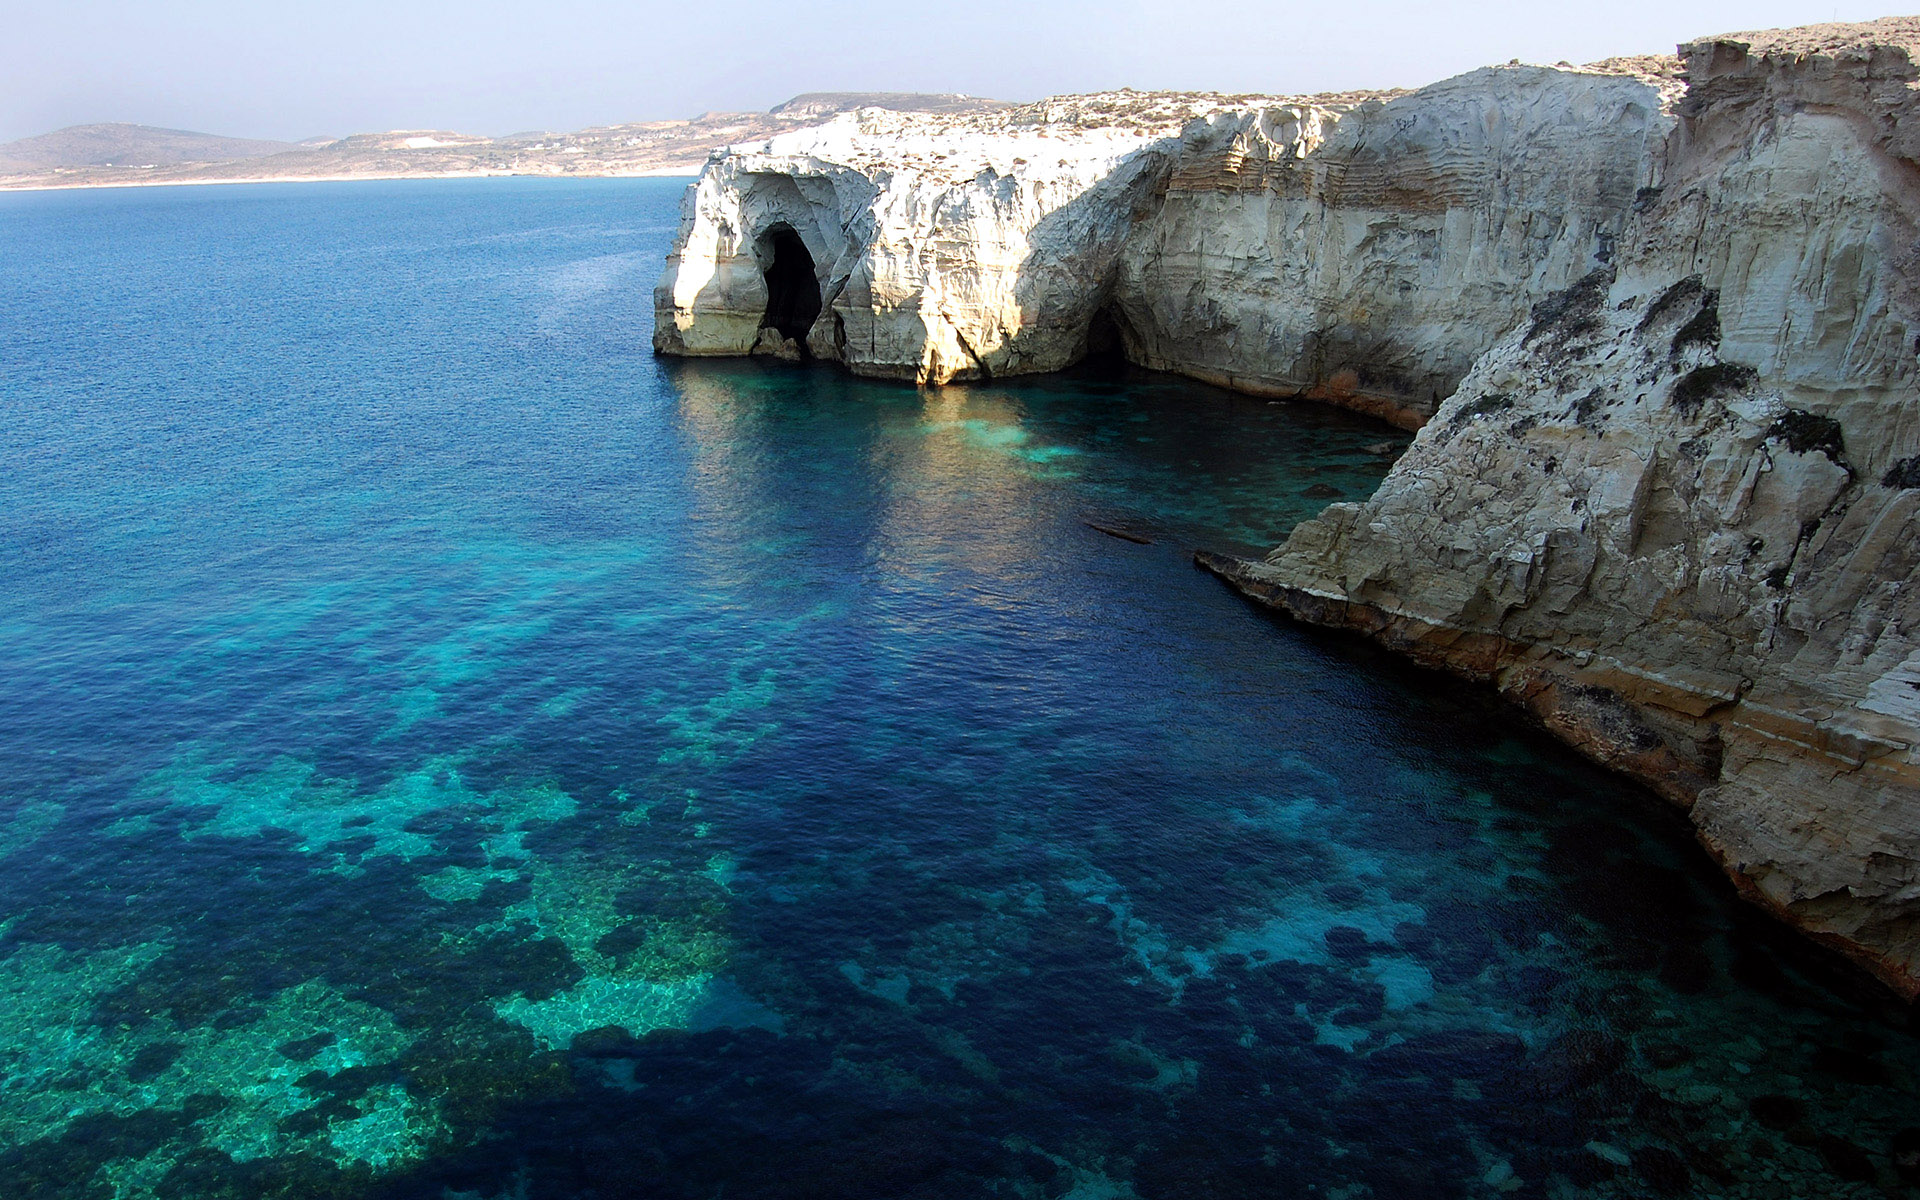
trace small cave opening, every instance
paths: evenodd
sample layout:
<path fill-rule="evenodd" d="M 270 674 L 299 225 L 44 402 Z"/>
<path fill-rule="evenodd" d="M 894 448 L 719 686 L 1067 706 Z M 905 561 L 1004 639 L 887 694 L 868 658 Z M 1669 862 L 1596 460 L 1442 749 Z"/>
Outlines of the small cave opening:
<path fill-rule="evenodd" d="M 1112 304 L 1106 304 L 1093 314 L 1086 331 L 1085 348 L 1080 361 L 1086 367 L 1101 372 L 1123 372 L 1129 364 L 1130 327 L 1125 316 Z"/>
<path fill-rule="evenodd" d="M 783 224 L 775 226 L 764 235 L 764 278 L 768 293 L 768 301 L 761 327 L 775 329 L 782 338 L 796 340 L 805 355 L 807 334 L 822 310 L 822 299 L 813 257 L 796 231 Z"/>

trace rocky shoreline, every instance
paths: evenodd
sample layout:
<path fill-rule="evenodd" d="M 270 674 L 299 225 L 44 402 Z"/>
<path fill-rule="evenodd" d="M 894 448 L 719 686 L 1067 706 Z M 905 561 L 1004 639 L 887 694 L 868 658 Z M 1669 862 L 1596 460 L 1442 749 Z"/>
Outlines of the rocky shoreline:
<path fill-rule="evenodd" d="M 677 355 L 775 354 L 838 361 L 856 373 L 934 384 L 1056 369 L 1100 351 L 1258 394 L 1310 398 L 1369 412 L 1420 432 L 1371 500 L 1331 506 L 1262 561 L 1202 560 L 1247 595 L 1312 623 L 1357 630 L 1421 662 L 1492 684 L 1568 743 L 1686 807 L 1703 843 L 1748 897 L 1857 960 L 1909 999 L 1920 996 L 1920 523 L 1920 173 L 1920 17 L 1870 23 L 1727 35 L 1680 46 L 1677 57 L 1477 71 L 1409 93 L 1285 99 L 1116 93 L 965 116 L 863 112 L 714 157 L 691 192 L 657 298 L 656 350 Z"/>

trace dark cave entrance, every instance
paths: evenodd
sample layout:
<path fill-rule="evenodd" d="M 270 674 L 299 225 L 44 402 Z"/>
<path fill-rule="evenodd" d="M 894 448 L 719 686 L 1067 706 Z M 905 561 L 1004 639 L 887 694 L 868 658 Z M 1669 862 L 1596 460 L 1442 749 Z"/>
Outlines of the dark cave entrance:
<path fill-rule="evenodd" d="M 1080 361 L 1087 369 L 1100 373 L 1124 374 L 1130 362 L 1130 348 L 1134 340 L 1131 327 L 1125 315 L 1111 302 L 1095 311 L 1087 329 L 1084 350 Z"/>
<path fill-rule="evenodd" d="M 782 224 L 769 229 L 763 240 L 766 251 L 764 277 L 768 292 L 768 303 L 761 326 L 776 329 L 781 337 L 797 341 L 805 355 L 807 334 L 822 310 L 822 300 L 813 257 L 802 240 L 792 227 Z"/>

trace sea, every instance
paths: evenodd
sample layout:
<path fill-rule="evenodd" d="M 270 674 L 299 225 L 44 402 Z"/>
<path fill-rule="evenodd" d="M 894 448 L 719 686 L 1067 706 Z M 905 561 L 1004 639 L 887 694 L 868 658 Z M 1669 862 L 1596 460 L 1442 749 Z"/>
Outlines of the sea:
<path fill-rule="evenodd" d="M 0 1195 L 10 1200 L 440 1200 L 1036 1198 L 1875 1197 L 1920 1195 L 1920 1023 L 1891 994 L 1739 900 L 1672 808 L 1541 736 L 1481 689 L 1412 668 L 1355 639 L 1278 620 L 1191 565 L 1194 550 L 1259 556 L 1327 504 L 1367 497 L 1409 436 L 1352 414 L 1246 397 L 1110 363 L 1049 377 L 932 389 L 854 379 L 831 366 L 654 358 L 651 301 L 686 181 L 493 179 L 0 193 Z"/>

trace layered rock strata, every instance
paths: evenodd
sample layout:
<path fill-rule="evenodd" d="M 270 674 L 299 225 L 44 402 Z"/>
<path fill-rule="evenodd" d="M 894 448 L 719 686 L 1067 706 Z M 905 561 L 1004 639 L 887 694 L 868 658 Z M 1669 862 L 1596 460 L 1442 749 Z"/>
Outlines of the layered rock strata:
<path fill-rule="evenodd" d="M 1135 361 L 1261 395 L 1307 394 L 1415 427 L 1457 386 L 1471 364 L 1538 301 L 1610 259 L 1641 189 L 1657 184 L 1651 153 L 1671 126 L 1659 77 L 1607 67 L 1579 71 L 1517 66 L 1476 71 L 1392 100 L 1359 106 L 1336 121 L 1312 107 L 1234 113 L 1191 127 L 1183 138 L 1159 206 L 1127 239 L 1115 288 Z"/>
<path fill-rule="evenodd" d="M 1688 808 L 1703 841 L 1750 897 L 1855 957 L 1911 998 L 1920 992 L 1920 609 L 1912 580 L 1920 548 L 1920 407 L 1917 403 L 1919 207 L 1920 18 L 1727 36 L 1680 47 L 1680 55 L 1585 68 L 1490 68 L 1408 94 L 1267 100 L 1115 95 L 953 120 L 867 114 L 716 158 L 689 197 L 679 241 L 657 294 L 657 348 L 669 353 L 812 353 L 861 373 L 934 382 L 1055 369 L 1109 343 L 1136 361 L 1263 394 L 1313 396 L 1423 429 L 1371 501 L 1331 507 L 1262 562 L 1208 561 L 1246 593 L 1312 622 L 1361 630 L 1429 664 L 1494 683 L 1567 741 Z M 772 296 L 768 280 L 793 279 L 800 241 L 817 296 Z M 772 312 L 817 312 L 802 329 L 771 326 Z"/>

